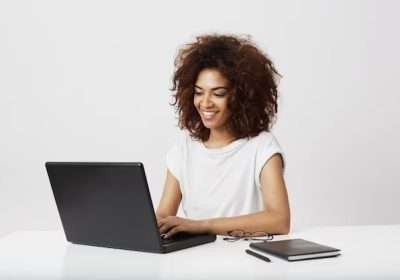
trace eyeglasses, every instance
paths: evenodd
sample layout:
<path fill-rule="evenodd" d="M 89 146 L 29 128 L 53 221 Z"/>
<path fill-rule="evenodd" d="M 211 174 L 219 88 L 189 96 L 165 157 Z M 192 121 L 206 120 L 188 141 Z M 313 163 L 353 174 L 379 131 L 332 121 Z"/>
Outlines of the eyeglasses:
<path fill-rule="evenodd" d="M 261 241 L 268 241 L 273 240 L 273 236 L 274 235 L 263 232 L 246 232 L 243 230 L 234 230 L 227 232 L 229 236 L 230 237 L 224 237 L 223 239 L 224 241 L 233 242 L 240 240 L 249 241 L 254 241 L 252 240 Z"/>

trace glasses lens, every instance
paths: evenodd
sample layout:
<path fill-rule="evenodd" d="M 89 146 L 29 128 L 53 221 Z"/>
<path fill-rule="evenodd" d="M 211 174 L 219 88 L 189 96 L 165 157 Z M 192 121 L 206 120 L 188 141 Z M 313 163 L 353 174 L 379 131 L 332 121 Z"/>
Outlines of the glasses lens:
<path fill-rule="evenodd" d="M 224 237 L 223 240 L 226 241 L 230 242 L 234 242 L 238 240 L 240 240 L 240 238 L 234 237 Z"/>
<path fill-rule="evenodd" d="M 244 231 L 240 230 L 234 230 L 230 232 L 229 231 L 229 235 L 233 237 L 237 237 L 240 238 L 244 236 Z"/>
<path fill-rule="evenodd" d="M 251 234 L 251 237 L 265 237 L 268 235 L 264 232 L 255 232 Z"/>

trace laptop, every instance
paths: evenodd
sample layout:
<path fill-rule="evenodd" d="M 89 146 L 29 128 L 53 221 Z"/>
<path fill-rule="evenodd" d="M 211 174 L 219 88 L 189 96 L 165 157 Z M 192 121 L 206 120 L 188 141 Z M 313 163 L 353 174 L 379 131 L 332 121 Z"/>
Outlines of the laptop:
<path fill-rule="evenodd" d="M 46 162 L 45 164 L 53 193 L 67 241 L 78 244 L 157 253 L 166 253 L 199 245 L 215 241 L 217 236 L 206 234 L 196 234 L 180 233 L 168 239 L 161 238 L 145 174 L 144 166 L 141 162 L 121 163 L 79 162 Z"/>

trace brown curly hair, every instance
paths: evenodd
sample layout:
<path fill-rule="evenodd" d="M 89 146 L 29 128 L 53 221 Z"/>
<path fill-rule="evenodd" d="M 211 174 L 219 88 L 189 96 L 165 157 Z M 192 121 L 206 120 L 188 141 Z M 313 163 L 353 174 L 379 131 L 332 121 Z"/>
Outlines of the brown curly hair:
<path fill-rule="evenodd" d="M 175 71 L 173 77 L 173 86 L 171 90 L 175 92 L 172 106 L 176 106 L 175 111 L 179 116 L 178 126 L 182 129 L 186 128 L 195 139 L 205 141 L 209 138 L 210 130 L 203 125 L 201 118 L 193 103 L 194 95 L 194 86 L 199 73 L 204 69 L 217 69 L 230 83 L 230 93 L 228 99 L 228 108 L 232 113 L 228 123 L 229 127 L 234 134 L 235 139 L 257 136 L 262 131 L 269 131 L 275 121 L 278 105 L 277 79 L 281 76 L 277 71 L 269 57 L 258 48 L 251 40 L 249 35 L 245 36 L 211 34 L 196 37 L 196 41 L 184 45 L 179 51 L 175 61 Z"/>

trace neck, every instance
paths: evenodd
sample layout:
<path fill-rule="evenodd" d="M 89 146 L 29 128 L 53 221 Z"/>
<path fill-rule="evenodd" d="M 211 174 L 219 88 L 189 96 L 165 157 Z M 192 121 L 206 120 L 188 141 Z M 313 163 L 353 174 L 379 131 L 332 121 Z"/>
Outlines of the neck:
<path fill-rule="evenodd" d="M 225 129 L 223 130 L 219 130 L 211 129 L 210 131 L 210 135 L 208 139 L 205 143 L 206 143 L 208 147 L 215 148 L 221 147 L 227 145 L 233 141 L 234 139 L 234 137 L 232 133 Z"/>

